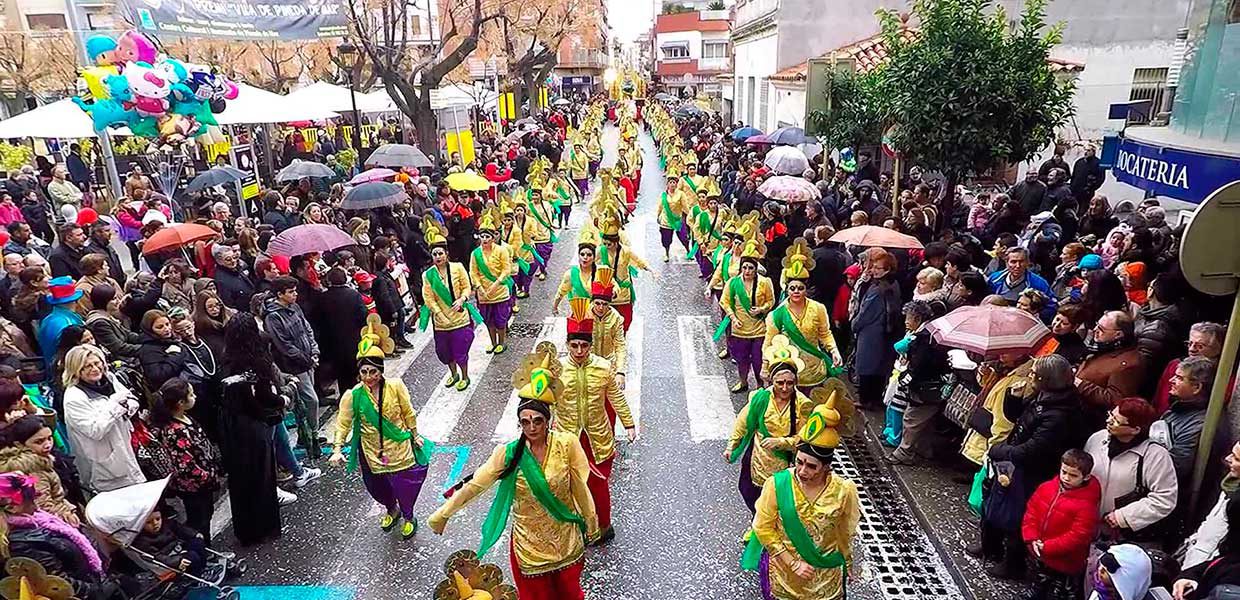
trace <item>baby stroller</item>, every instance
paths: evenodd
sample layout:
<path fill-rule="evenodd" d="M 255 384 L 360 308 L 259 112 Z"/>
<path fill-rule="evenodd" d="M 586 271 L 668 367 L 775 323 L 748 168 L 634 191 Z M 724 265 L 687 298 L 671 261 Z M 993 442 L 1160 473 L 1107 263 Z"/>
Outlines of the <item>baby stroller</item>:
<path fill-rule="evenodd" d="M 166 478 L 98 494 L 86 506 L 86 519 L 89 524 L 105 535 L 136 565 L 148 575 L 151 585 L 139 594 L 132 596 L 133 600 L 164 598 L 184 598 L 192 589 L 205 587 L 214 590 L 216 600 L 239 600 L 239 593 L 234 587 L 223 585 L 226 579 L 239 576 L 247 570 L 244 560 L 237 560 L 232 553 L 221 553 L 206 547 L 206 565 L 200 577 L 159 561 L 156 557 L 133 546 L 133 542 L 160 501 L 168 482 Z"/>

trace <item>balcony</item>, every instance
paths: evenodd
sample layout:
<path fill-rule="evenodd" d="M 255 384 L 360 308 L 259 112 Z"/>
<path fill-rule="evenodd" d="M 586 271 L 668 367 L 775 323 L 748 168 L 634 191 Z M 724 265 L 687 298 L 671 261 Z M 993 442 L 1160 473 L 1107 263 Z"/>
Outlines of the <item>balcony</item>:
<path fill-rule="evenodd" d="M 580 68 L 589 69 L 593 68 L 602 69 L 607 67 L 609 63 L 607 54 L 600 50 L 573 49 L 569 51 L 561 51 L 559 54 L 558 67 L 563 68 Z"/>
<path fill-rule="evenodd" d="M 730 60 L 726 58 L 703 58 L 698 60 L 698 69 L 701 71 L 726 71 L 730 70 Z"/>

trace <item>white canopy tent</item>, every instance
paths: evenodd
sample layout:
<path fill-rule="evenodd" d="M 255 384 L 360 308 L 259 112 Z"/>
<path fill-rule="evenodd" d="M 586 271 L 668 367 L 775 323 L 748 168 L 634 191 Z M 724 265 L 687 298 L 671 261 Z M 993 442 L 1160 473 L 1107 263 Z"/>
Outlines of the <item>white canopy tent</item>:
<path fill-rule="evenodd" d="M 436 110 L 443 108 L 480 106 L 494 106 L 498 99 L 498 93 L 493 91 L 474 86 L 455 84 L 446 84 L 433 91 L 431 100 L 432 108 Z"/>
<path fill-rule="evenodd" d="M 311 106 L 324 110 L 346 113 L 353 111 L 353 98 L 350 92 L 349 88 L 325 82 L 318 82 L 292 92 L 286 96 L 285 100 L 300 105 Z M 395 109 L 385 92 L 380 96 L 360 92 L 356 92 L 357 108 L 359 112 L 366 113 L 387 112 Z"/>
<path fill-rule="evenodd" d="M 53 138 L 72 139 L 96 137 L 91 117 L 68 98 L 38 107 L 0 122 L 0 139 L 25 138 Z M 131 135 L 127 128 L 111 130 L 118 135 Z"/>
<path fill-rule="evenodd" d="M 225 110 L 215 116 L 220 125 L 231 125 L 281 123 L 300 121 L 314 121 L 335 118 L 340 114 L 320 105 L 298 100 L 291 102 L 293 95 L 284 96 L 242 83 L 237 83 L 239 93 L 236 99 L 227 101 Z"/>

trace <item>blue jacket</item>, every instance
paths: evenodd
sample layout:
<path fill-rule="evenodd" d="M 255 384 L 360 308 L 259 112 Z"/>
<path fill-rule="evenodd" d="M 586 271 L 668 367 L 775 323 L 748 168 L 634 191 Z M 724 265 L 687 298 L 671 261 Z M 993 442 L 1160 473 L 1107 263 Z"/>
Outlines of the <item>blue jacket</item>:
<path fill-rule="evenodd" d="M 1023 286 L 1009 287 L 1006 282 L 1008 270 L 1004 269 L 990 275 L 988 280 L 992 293 L 1003 296 L 1014 301 L 1021 291 L 1030 288 L 1041 292 L 1047 296 L 1048 302 L 1041 312 L 1040 316 L 1043 321 L 1048 323 L 1053 319 L 1057 309 L 1058 300 L 1047 281 L 1039 275 L 1027 269 Z"/>
<path fill-rule="evenodd" d="M 64 329 L 72 325 L 85 325 L 82 317 L 72 310 L 73 303 L 53 305 L 51 312 L 40 323 L 36 336 L 46 364 L 50 370 L 56 355 L 60 339 Z"/>

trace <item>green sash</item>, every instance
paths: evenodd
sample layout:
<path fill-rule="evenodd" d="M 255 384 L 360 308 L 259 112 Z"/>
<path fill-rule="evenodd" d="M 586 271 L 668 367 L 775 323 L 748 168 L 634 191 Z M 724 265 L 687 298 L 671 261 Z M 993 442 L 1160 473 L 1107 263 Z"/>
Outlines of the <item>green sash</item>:
<path fill-rule="evenodd" d="M 497 281 L 497 278 L 489 268 L 486 262 L 482 247 L 475 248 L 472 254 L 475 262 L 478 266 L 479 271 L 485 278 L 491 282 Z M 510 294 L 514 294 L 515 283 L 512 277 L 508 275 L 502 283 L 508 288 Z"/>
<path fill-rule="evenodd" d="M 682 221 L 682 217 L 675 215 L 671 209 L 666 192 L 662 193 L 661 208 L 664 213 L 670 229 L 674 231 L 680 229 Z"/>
<path fill-rule="evenodd" d="M 743 279 L 740 275 L 728 279 L 727 288 L 732 292 L 731 303 L 731 307 L 734 313 L 737 310 L 736 305 L 739 300 L 742 308 L 747 312 L 752 309 L 752 301 L 745 290 Z M 721 321 L 714 334 L 714 340 L 717 341 L 722 338 L 728 327 L 731 323 L 731 317 L 726 315 Z"/>
<path fill-rule="evenodd" d="M 431 266 L 424 275 L 424 279 L 429 282 L 433 291 L 449 308 L 455 301 L 454 295 L 444 282 L 436 266 Z M 431 312 L 429 307 L 425 302 L 419 310 L 419 317 L 418 330 L 425 330 L 431 319 Z M 475 324 L 484 322 L 481 315 L 472 303 L 464 302 L 464 309 L 468 311 Z M 448 268 L 452 268 L 450 262 Z"/>
<path fill-rule="evenodd" d="M 815 544 L 796 511 L 794 492 L 792 486 L 792 473 L 788 470 L 783 470 L 774 474 L 773 478 L 781 524 L 799 557 L 811 566 L 818 569 L 839 568 L 843 569 L 843 578 L 847 579 L 846 559 L 839 550 L 824 553 Z M 756 570 L 759 564 L 763 548 L 759 539 L 751 530 L 747 547 L 742 558 L 742 569 L 747 570 Z"/>
<path fill-rule="evenodd" d="M 581 272 L 579 265 L 571 267 L 569 276 L 571 287 L 570 293 L 568 295 L 569 300 L 580 297 L 590 298 L 591 294 L 580 280 Z"/>
<path fill-rule="evenodd" d="M 352 441 L 348 469 L 351 473 L 357 469 L 361 452 L 361 425 L 363 419 L 381 432 L 381 439 L 394 441 L 398 443 L 411 442 L 416 465 L 427 466 L 435 445 L 429 439 L 421 446 L 411 441 L 412 434 L 381 416 L 364 385 L 359 385 L 352 391 L 353 425 Z"/>
<path fill-rule="evenodd" d="M 682 179 L 688 184 L 690 188 L 695 194 L 699 192 L 698 188 L 687 173 L 686 175 L 682 175 Z"/>
<path fill-rule="evenodd" d="M 544 264 L 544 261 L 537 251 L 537 250 L 532 243 L 526 243 L 520 248 L 528 252 L 532 255 L 533 260 L 540 264 Z M 523 273 L 528 272 L 529 266 L 527 262 L 526 267 L 522 271 Z M 518 258 L 518 261 L 522 263 L 522 259 Z"/>
<path fill-rule="evenodd" d="M 517 467 L 524 476 L 532 494 L 553 518 L 561 522 L 575 524 L 584 536 L 587 530 L 587 525 L 582 517 L 574 512 L 555 496 L 549 487 L 541 467 L 537 462 L 530 451 L 524 451 Z M 512 505 L 515 497 L 517 470 L 513 470 L 500 484 L 483 526 L 481 541 L 477 555 L 481 559 L 496 542 L 506 528 Z M 505 465 L 510 462 L 520 439 L 508 443 L 505 453 Z"/>
<path fill-rule="evenodd" d="M 772 314 L 773 322 L 777 329 L 788 337 L 791 342 L 802 352 L 817 358 L 825 362 L 829 370 L 833 365 L 833 359 L 830 354 L 823 351 L 815 344 L 810 343 L 796 325 L 786 303 L 779 305 Z"/>
<path fill-rule="evenodd" d="M 630 297 L 630 302 L 635 302 L 636 298 L 635 290 L 633 284 L 633 278 L 637 277 L 640 271 L 634 266 L 630 265 L 628 269 L 629 279 L 626 280 L 618 278 L 614 278 L 616 285 L 621 288 L 629 291 Z"/>
<path fill-rule="evenodd" d="M 527 202 L 530 213 L 539 224 L 548 230 L 550 237 L 550 242 L 554 243 L 558 242 L 558 238 L 551 224 L 545 219 L 542 216 L 536 208 L 535 204 L 531 200 Z"/>
<path fill-rule="evenodd" d="M 750 397 L 746 425 L 746 432 L 741 441 L 728 458 L 728 463 L 734 463 L 743 456 L 745 452 L 752 443 L 756 432 L 761 432 L 764 437 L 771 437 L 765 422 L 764 416 L 770 402 L 771 392 L 769 388 L 761 388 Z"/>

